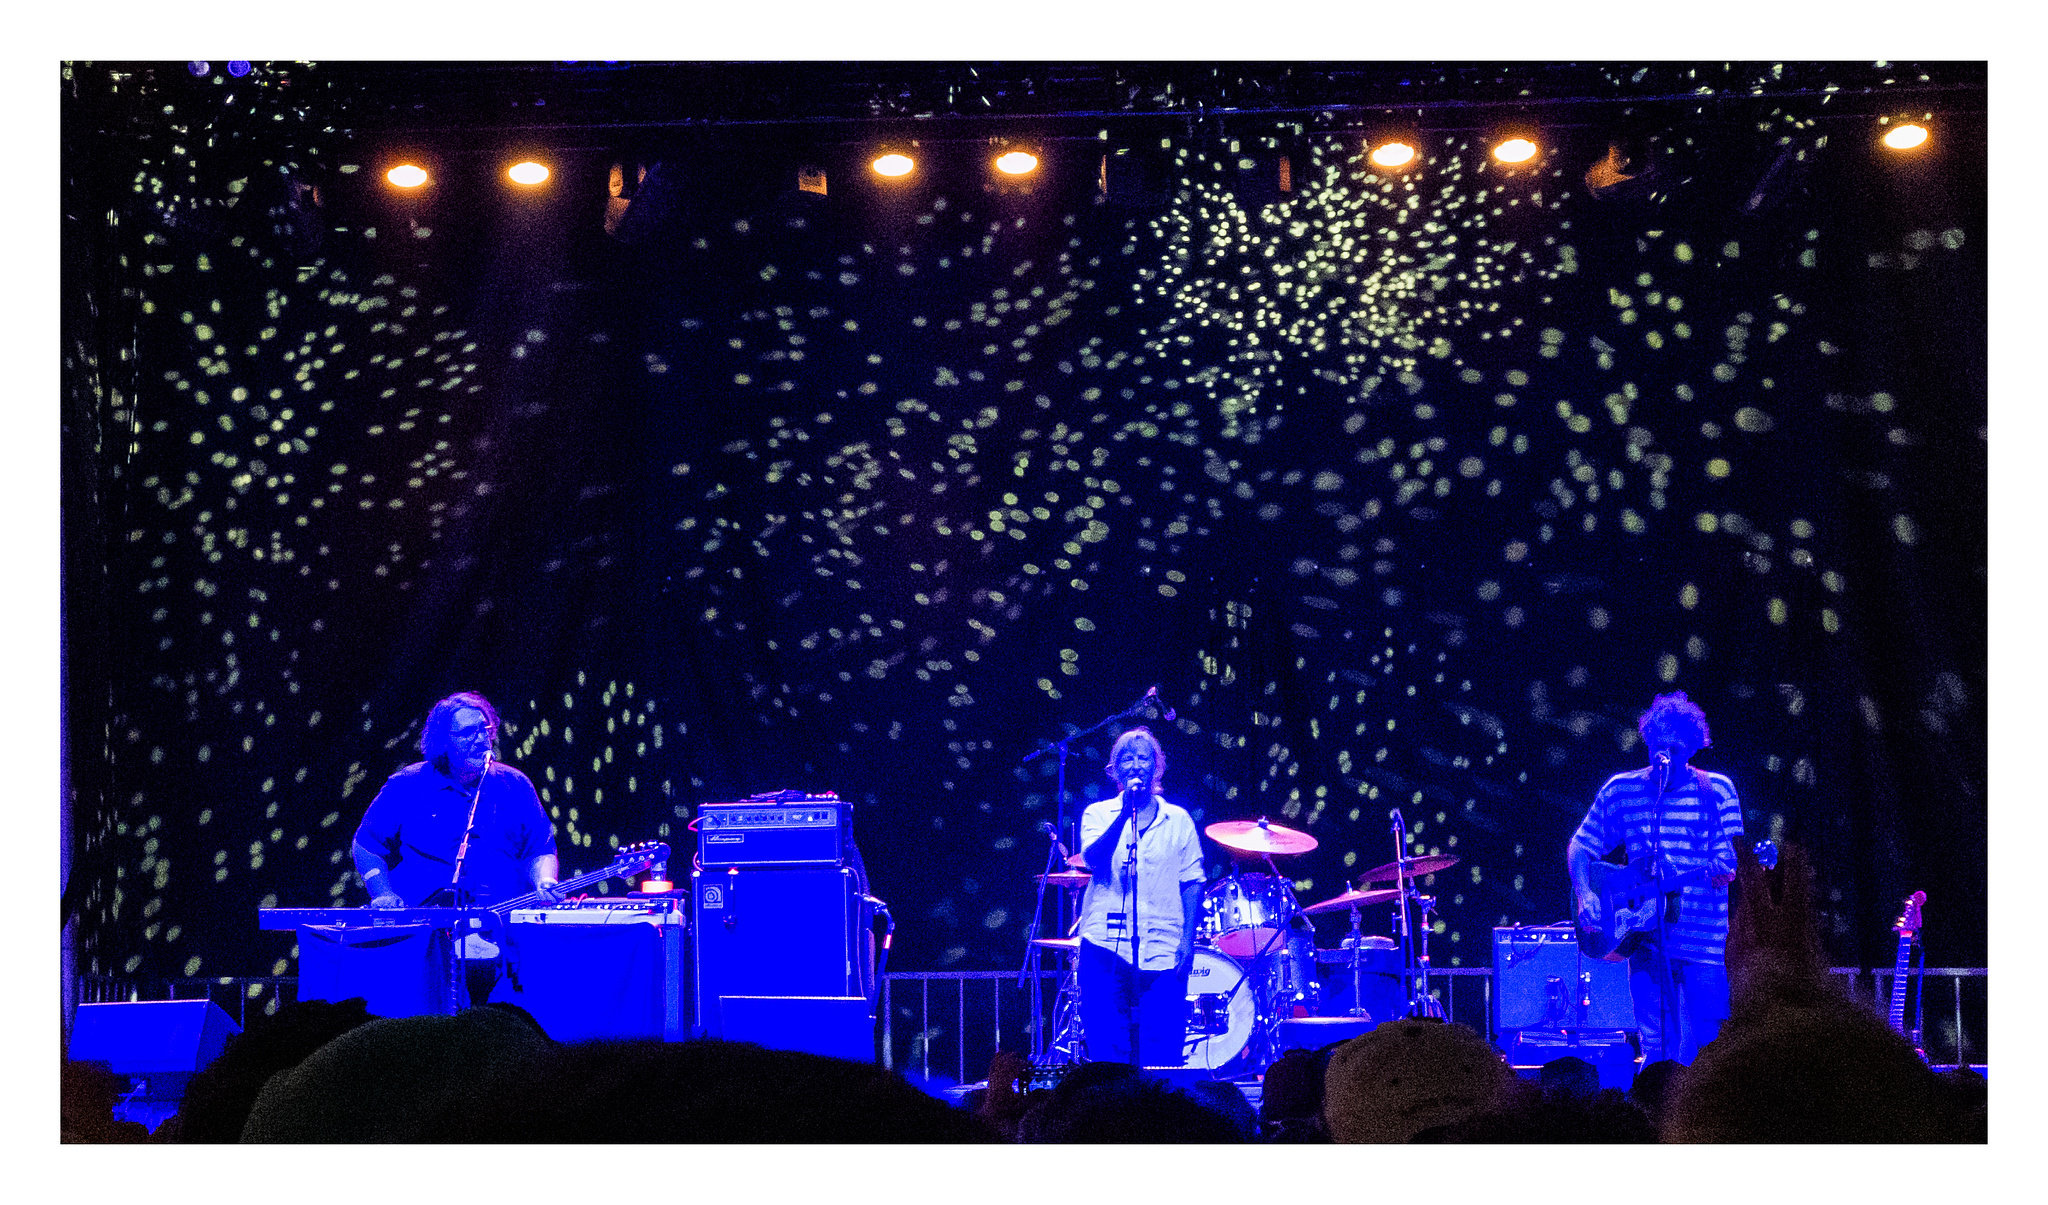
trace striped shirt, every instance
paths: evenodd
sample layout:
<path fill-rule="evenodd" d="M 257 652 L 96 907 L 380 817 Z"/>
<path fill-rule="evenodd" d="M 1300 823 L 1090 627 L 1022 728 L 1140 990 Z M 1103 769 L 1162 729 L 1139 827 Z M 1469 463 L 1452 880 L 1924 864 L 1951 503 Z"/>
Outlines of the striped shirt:
<path fill-rule="evenodd" d="M 1730 778 L 1687 766 L 1674 773 L 1660 806 L 1654 767 L 1615 775 L 1604 784 L 1570 842 L 1597 860 L 1621 845 L 1629 862 L 1659 851 L 1669 873 L 1683 873 L 1711 865 L 1718 872 L 1732 875 L 1737 867 L 1733 839 L 1743 834 L 1740 800 Z M 1665 947 L 1671 957 L 1689 962 L 1723 963 L 1729 916 L 1729 889 L 1703 884 L 1682 887 L 1675 921 L 1667 923 Z"/>

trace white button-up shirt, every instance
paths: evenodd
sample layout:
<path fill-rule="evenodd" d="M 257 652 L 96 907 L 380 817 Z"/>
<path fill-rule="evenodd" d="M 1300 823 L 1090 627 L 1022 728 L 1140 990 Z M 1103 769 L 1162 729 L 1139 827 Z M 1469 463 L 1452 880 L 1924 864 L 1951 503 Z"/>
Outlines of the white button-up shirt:
<path fill-rule="evenodd" d="M 1132 932 L 1138 933 L 1138 970 L 1150 971 L 1169 970 L 1175 965 L 1186 922 L 1181 897 L 1182 885 L 1204 881 L 1200 835 L 1189 812 L 1156 796 L 1159 812 L 1149 825 L 1138 826 L 1136 924 L 1131 923 L 1131 880 L 1127 872 L 1133 822 L 1125 825 L 1115 844 L 1111 867 L 1091 867 L 1092 877 L 1083 898 L 1079 937 L 1132 962 Z M 1080 822 L 1080 845 L 1086 850 L 1116 821 L 1123 805 L 1121 794 L 1087 806 Z"/>

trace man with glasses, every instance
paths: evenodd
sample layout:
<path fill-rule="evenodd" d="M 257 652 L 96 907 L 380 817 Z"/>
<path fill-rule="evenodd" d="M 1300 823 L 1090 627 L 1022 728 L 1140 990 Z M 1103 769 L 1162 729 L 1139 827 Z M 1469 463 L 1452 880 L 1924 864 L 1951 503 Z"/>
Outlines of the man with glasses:
<path fill-rule="evenodd" d="M 436 702 L 427 718 L 419 746 L 424 759 L 392 773 L 371 803 L 354 835 L 352 851 L 357 871 L 370 894 L 372 908 L 438 905 L 485 905 L 537 891 L 551 891 L 560 876 L 554 828 L 529 777 L 497 759 L 498 714 L 482 695 L 463 691 Z M 467 984 L 472 1004 L 483 1004 L 507 971 L 501 947 L 487 936 L 470 934 L 463 937 Z"/>

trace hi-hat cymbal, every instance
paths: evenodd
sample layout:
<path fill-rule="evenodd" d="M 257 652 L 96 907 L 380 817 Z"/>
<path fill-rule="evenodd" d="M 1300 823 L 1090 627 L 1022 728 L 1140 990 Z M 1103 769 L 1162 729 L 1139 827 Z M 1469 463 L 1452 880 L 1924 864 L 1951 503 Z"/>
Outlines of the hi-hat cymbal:
<path fill-rule="evenodd" d="M 1243 852 L 1258 854 L 1300 854 L 1312 851 L 1318 844 L 1315 838 L 1305 833 L 1268 823 L 1264 818 L 1256 821 L 1219 822 L 1208 826 L 1204 831 L 1210 838 L 1227 847 Z"/>
<path fill-rule="evenodd" d="M 1042 874 L 1035 876 L 1037 881 L 1051 885 L 1073 888 L 1086 887 L 1091 880 L 1091 874 L 1083 870 Z"/>
<path fill-rule="evenodd" d="M 1366 906 L 1393 901 L 1401 896 L 1399 889 L 1378 889 L 1374 890 L 1352 890 L 1330 899 L 1305 907 L 1303 911 L 1311 915 Z"/>
<path fill-rule="evenodd" d="M 1358 882 L 1383 882 L 1394 881 L 1403 874 L 1410 879 L 1439 872 L 1460 863 L 1459 857 L 1451 855 L 1428 855 L 1403 859 L 1400 863 L 1388 863 L 1374 868 L 1356 877 Z"/>
<path fill-rule="evenodd" d="M 1067 865 L 1085 870 L 1085 857 L 1083 853 L 1073 853 L 1067 859 Z"/>

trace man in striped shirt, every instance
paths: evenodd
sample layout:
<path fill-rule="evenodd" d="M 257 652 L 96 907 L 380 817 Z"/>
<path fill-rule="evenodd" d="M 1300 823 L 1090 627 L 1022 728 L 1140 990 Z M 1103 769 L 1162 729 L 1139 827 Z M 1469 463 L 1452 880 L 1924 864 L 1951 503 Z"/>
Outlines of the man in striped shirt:
<path fill-rule="evenodd" d="M 1725 960 L 1730 907 L 1727 886 L 1736 874 L 1735 841 L 1743 835 L 1740 800 L 1728 777 L 1691 768 L 1689 758 L 1711 744 L 1705 713 L 1682 692 L 1657 696 L 1638 722 L 1650 757 L 1647 768 L 1615 775 L 1602 786 L 1568 846 L 1568 864 L 1581 920 L 1598 911 L 1599 899 L 1590 884 L 1590 865 L 1620 847 L 1631 865 L 1649 855 L 1663 878 L 1691 873 L 1694 879 L 1676 891 L 1676 907 L 1649 907 L 1648 926 L 1627 961 L 1644 1065 L 1668 1058 L 1689 1065 L 1701 1047 L 1714 1039 L 1730 1009 Z"/>

